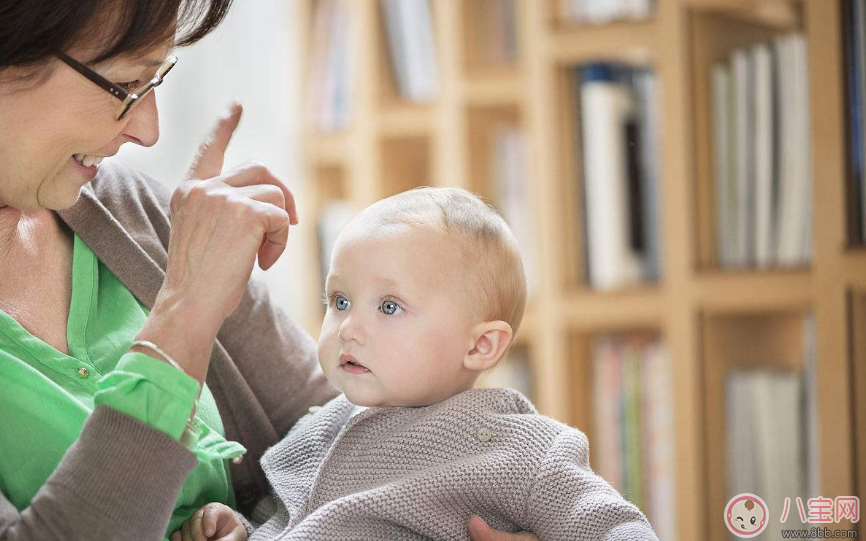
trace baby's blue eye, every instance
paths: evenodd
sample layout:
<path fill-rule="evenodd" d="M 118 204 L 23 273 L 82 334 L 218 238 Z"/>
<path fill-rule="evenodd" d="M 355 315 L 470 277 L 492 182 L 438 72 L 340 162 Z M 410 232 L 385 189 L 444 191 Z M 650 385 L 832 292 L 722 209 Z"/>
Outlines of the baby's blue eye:
<path fill-rule="evenodd" d="M 350 302 L 345 297 L 341 296 L 336 296 L 335 301 L 335 308 L 340 311 L 348 309 Z"/>
<path fill-rule="evenodd" d="M 393 315 L 399 312 L 402 312 L 403 310 L 396 302 L 388 300 L 382 302 L 380 306 L 380 310 L 387 315 Z"/>

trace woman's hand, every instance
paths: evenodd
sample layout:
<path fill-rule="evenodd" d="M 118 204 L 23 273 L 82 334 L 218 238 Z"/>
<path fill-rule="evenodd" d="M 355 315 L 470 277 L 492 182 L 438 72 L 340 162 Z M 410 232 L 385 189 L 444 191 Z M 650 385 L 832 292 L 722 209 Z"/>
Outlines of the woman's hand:
<path fill-rule="evenodd" d="M 149 319 L 138 338 L 156 343 L 173 356 L 189 374 L 202 381 L 206 375 L 212 344 L 222 323 L 237 307 L 249 281 L 257 255 L 262 269 L 267 269 L 280 257 L 286 246 L 290 226 L 298 223 L 294 198 L 288 188 L 265 167 L 258 164 L 248 164 L 226 172 L 222 171 L 225 151 L 242 114 L 241 104 L 234 104 L 227 114 L 221 117 L 208 138 L 200 147 L 186 178 L 175 191 L 171 200 L 171 230 L 165 279 Z"/>
<path fill-rule="evenodd" d="M 474 514 L 469 521 L 469 531 L 472 541 L 540 541 L 534 534 L 526 532 L 512 533 L 502 532 L 492 528 L 482 519 Z"/>
<path fill-rule="evenodd" d="M 209 503 L 195 512 L 190 519 L 185 522 L 180 529 L 171 534 L 170 541 L 247 541 L 247 534 L 245 528 L 233 510 L 224 504 L 216 503 Z"/>

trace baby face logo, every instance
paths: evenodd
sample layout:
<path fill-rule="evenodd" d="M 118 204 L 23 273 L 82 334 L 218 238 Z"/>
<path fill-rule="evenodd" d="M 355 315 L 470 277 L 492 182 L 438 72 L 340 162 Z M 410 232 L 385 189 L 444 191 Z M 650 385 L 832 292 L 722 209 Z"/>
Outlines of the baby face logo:
<path fill-rule="evenodd" d="M 728 528 L 734 535 L 743 538 L 751 538 L 763 532 L 767 525 L 767 519 L 769 515 L 767 506 L 761 498 L 753 494 L 743 493 L 734 497 L 728 502 L 725 512 L 725 521 Z"/>

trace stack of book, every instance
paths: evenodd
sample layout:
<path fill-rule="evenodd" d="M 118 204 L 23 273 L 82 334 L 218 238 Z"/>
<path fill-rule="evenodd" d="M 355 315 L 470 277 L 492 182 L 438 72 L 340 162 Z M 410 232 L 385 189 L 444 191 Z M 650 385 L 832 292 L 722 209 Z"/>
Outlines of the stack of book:
<path fill-rule="evenodd" d="M 733 51 L 728 62 L 715 64 L 712 70 L 717 247 L 719 265 L 724 268 L 745 267 L 794 266 L 808 264 L 811 259 L 812 213 L 809 104 L 806 41 L 800 33 L 777 37 L 772 43 L 757 43 L 749 48 Z"/>
<path fill-rule="evenodd" d="M 581 139 L 585 244 L 586 248 L 585 269 L 589 285 L 600 290 L 609 290 L 658 280 L 661 272 L 660 252 L 659 147 L 659 125 L 656 80 L 654 73 L 647 69 L 618 64 L 592 64 L 577 68 L 575 75 Z"/>
<path fill-rule="evenodd" d="M 790 527 L 800 524 L 796 498 L 801 496 L 806 512 L 808 498 L 820 496 L 817 485 L 817 414 L 815 408 L 815 369 L 813 320 L 809 317 L 805 321 L 804 365 L 802 372 L 788 372 L 764 369 L 741 370 L 729 373 L 726 383 L 727 499 L 742 493 L 751 493 L 760 496 L 771 510 L 769 526 L 763 535 L 768 539 L 782 539 L 780 519 L 786 498 L 790 498 L 790 507 L 786 523 Z"/>
<path fill-rule="evenodd" d="M 562 0 L 562 12 L 567 19 L 582 24 L 603 24 L 621 20 L 636 20 L 645 19 L 651 16 L 654 8 L 654 0 Z"/>
<path fill-rule="evenodd" d="M 848 104 L 849 144 L 849 173 L 852 201 L 851 207 L 852 233 L 852 241 L 860 243 L 866 242 L 866 168 L 863 161 L 866 156 L 866 135 L 864 131 L 866 111 L 866 0 L 850 0 L 844 3 L 846 15 L 843 21 L 844 25 Z"/>
<path fill-rule="evenodd" d="M 530 297 L 536 293 L 538 285 L 536 262 L 536 240 L 532 224 L 532 207 L 528 192 L 530 187 L 526 174 L 524 134 L 519 127 L 504 124 L 493 130 L 491 160 L 490 166 L 496 197 L 493 202 L 513 232 L 519 244 L 523 261 L 528 293 Z"/>
<path fill-rule="evenodd" d="M 644 511 L 660 539 L 674 539 L 676 530 L 674 512 L 673 421 L 670 357 L 662 343 L 642 336 L 609 336 L 598 337 L 593 344 L 593 444 L 596 450 L 592 467 L 625 497 Z"/>
<path fill-rule="evenodd" d="M 426 103 L 434 101 L 438 93 L 438 73 L 436 47 L 431 11 L 429 0 L 382 0 L 382 4 L 391 58 L 391 65 L 396 78 L 400 94 L 406 99 L 413 102 Z"/>
<path fill-rule="evenodd" d="M 351 106 L 350 94 L 351 66 L 351 49 L 349 45 L 351 37 L 350 21 L 347 0 L 317 0 L 314 4 L 314 9 L 311 41 L 308 97 L 310 120 L 313 128 L 323 133 L 329 133 L 343 130 L 348 124 Z"/>
<path fill-rule="evenodd" d="M 471 20 L 476 22 L 475 29 L 469 33 L 469 37 L 473 42 L 473 50 L 476 62 L 484 66 L 494 67 L 501 66 L 510 66 L 516 63 L 517 53 L 517 32 L 516 23 L 515 0 L 474 0 L 467 3 L 472 12 Z"/>

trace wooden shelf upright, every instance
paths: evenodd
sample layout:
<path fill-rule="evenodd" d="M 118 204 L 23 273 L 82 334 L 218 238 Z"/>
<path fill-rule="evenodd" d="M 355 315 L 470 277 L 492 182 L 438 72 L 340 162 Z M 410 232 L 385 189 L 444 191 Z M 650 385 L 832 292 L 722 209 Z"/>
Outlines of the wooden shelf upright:
<path fill-rule="evenodd" d="M 439 79 L 438 99 L 428 104 L 413 104 L 401 98 L 391 71 L 381 5 L 377 0 L 348 0 L 351 59 L 351 115 L 347 128 L 337 134 L 320 134 L 305 120 L 303 137 L 306 183 L 301 202 L 309 254 L 318 253 L 314 218 L 330 200 L 347 199 L 360 208 L 378 199 L 420 185 L 460 185 L 491 199 L 496 195 L 485 168 L 490 126 L 519 125 L 526 137 L 525 175 L 532 181 L 526 210 L 532 215 L 539 280 L 518 339 L 532 360 L 535 404 L 542 412 L 591 433 L 590 338 L 608 331 L 649 331 L 660 336 L 671 356 L 677 539 L 728 539 L 724 522 L 724 376 L 729 368 L 778 364 L 795 368 L 804 332 L 799 323 L 806 312 L 814 314 L 816 336 L 820 491 L 825 496 L 865 495 L 866 483 L 866 249 L 847 245 L 845 83 L 840 0 L 657 0 L 653 16 L 644 22 L 622 22 L 594 27 L 570 24 L 561 17 L 559 0 L 516 0 L 517 54 L 513 65 L 486 66 L 472 37 L 476 17 L 467 0 L 431 0 Z M 717 268 L 714 250 L 711 84 L 709 68 L 736 48 L 794 30 L 804 32 L 808 47 L 813 208 L 813 263 L 804 268 L 729 272 Z M 660 282 L 609 294 L 590 290 L 583 279 L 582 212 L 576 185 L 580 158 L 574 151 L 573 98 L 568 76 L 576 65 L 596 60 L 624 61 L 652 67 L 659 83 L 661 228 L 663 269 Z M 311 257 L 307 262 L 308 328 L 315 337 L 322 321 L 320 263 Z M 311 46 L 314 0 L 301 1 L 301 43 Z"/>

